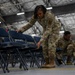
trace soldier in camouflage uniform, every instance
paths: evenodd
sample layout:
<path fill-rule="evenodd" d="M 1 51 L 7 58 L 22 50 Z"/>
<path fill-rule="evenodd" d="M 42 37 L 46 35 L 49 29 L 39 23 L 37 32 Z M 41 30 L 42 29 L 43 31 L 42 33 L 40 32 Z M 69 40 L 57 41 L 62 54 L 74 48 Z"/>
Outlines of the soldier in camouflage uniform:
<path fill-rule="evenodd" d="M 74 43 L 71 39 L 71 33 L 69 31 L 65 31 L 63 37 L 58 40 L 57 44 L 57 48 L 62 49 L 62 50 L 58 55 L 58 51 L 56 54 L 58 56 L 56 56 L 59 60 L 59 57 L 61 61 L 66 55 L 67 59 L 66 62 L 67 60 L 67 64 L 72 64 L 71 59 L 73 54 L 74 48 Z"/>
<path fill-rule="evenodd" d="M 47 12 L 46 8 L 42 5 L 38 5 L 38 7 L 37 5 L 34 11 L 34 14 L 31 19 L 27 25 L 16 31 L 19 32 L 24 32 L 25 31 L 34 25 L 37 20 L 39 23 L 43 28 L 43 34 L 41 39 L 37 44 L 38 49 L 42 43 L 43 50 L 43 53 L 46 63 L 42 66 L 47 67 L 55 67 L 55 58 L 56 54 L 55 56 L 56 49 L 56 45 L 55 44 L 59 36 L 60 27 L 60 23 L 56 20 L 54 15 L 51 13 Z"/>

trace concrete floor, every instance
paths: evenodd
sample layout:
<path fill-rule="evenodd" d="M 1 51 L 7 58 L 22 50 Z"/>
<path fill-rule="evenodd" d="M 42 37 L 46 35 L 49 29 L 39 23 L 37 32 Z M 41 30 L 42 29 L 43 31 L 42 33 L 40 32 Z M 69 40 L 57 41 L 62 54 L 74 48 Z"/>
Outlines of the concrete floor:
<path fill-rule="evenodd" d="M 8 73 L 3 73 L 2 69 L 0 69 L 0 75 L 75 75 L 75 65 L 61 65 L 61 66 L 54 68 L 48 68 L 50 69 L 43 68 L 39 69 L 41 68 L 29 68 L 29 70 L 24 71 L 23 69 L 19 69 L 18 67 L 13 68 L 9 68 L 10 70 L 10 72 Z"/>

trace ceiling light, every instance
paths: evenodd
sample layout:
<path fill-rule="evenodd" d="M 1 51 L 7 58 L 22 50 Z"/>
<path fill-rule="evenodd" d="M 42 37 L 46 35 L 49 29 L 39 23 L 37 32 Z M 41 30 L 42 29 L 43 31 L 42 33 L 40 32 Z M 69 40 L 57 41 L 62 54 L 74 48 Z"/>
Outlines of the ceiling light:
<path fill-rule="evenodd" d="M 1 21 L 0 23 L 1 25 Z"/>
<path fill-rule="evenodd" d="M 26 13 L 22 12 L 21 13 L 17 13 L 17 15 L 22 15 Z"/>
<path fill-rule="evenodd" d="M 70 0 L 70 2 L 72 1 L 74 0 Z"/>
<path fill-rule="evenodd" d="M 52 7 L 48 7 L 45 9 L 49 10 L 54 9 Z"/>
<path fill-rule="evenodd" d="M 59 31 L 59 33 L 64 33 L 64 31 Z"/>

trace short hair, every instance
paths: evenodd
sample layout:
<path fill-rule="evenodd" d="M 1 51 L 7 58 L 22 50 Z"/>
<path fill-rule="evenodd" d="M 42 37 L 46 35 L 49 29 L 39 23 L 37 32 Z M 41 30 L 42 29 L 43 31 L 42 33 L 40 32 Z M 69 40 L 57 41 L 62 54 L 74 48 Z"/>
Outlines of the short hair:
<path fill-rule="evenodd" d="M 71 34 L 71 32 L 69 31 L 65 31 L 64 34 L 65 35 Z"/>
<path fill-rule="evenodd" d="M 44 14 L 45 14 L 47 10 L 46 9 L 44 5 L 39 5 L 35 7 L 34 14 L 34 18 L 37 19 L 38 17 L 37 18 L 37 13 L 39 9 L 40 8 L 41 8 Z"/>

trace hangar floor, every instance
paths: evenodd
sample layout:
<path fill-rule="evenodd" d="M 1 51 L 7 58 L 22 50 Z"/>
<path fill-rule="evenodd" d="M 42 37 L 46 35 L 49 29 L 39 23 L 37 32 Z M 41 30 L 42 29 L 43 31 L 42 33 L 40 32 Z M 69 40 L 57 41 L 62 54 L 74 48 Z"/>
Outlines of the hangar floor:
<path fill-rule="evenodd" d="M 2 69 L 0 69 L 0 75 L 75 75 L 75 65 L 60 65 L 62 66 L 58 66 L 55 68 L 48 68 L 50 69 L 44 68 L 39 69 L 41 68 L 28 68 L 30 69 L 25 71 L 22 69 L 17 68 L 19 67 L 11 68 L 10 66 L 9 70 L 10 68 L 10 72 L 8 73 L 3 73 Z"/>

